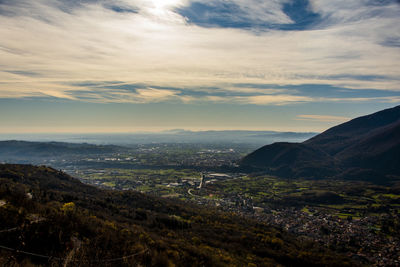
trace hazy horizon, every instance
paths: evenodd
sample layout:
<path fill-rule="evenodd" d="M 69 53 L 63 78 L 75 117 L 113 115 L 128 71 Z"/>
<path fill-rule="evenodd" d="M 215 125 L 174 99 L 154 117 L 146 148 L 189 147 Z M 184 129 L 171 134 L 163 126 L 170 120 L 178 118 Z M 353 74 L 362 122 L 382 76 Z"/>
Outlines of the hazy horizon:
<path fill-rule="evenodd" d="M 47 133 L 25 134 L 21 133 L 15 134 L 4 134 L 0 133 L 0 141 L 10 141 L 14 140 L 18 141 L 49 142 L 84 143 L 95 144 L 131 145 L 140 144 L 163 143 L 198 144 L 252 144 L 260 146 L 280 141 L 293 142 L 300 142 L 312 137 L 317 133 L 309 132 L 286 132 L 264 131 L 188 131 L 177 129 L 175 130 L 156 132 L 116 133 Z"/>
<path fill-rule="evenodd" d="M 33 132 L 0 132 L 0 136 L 3 135 L 30 135 L 28 134 L 37 135 L 77 135 L 81 134 L 88 135 L 97 135 L 112 134 L 118 135 L 141 134 L 160 134 L 187 133 L 191 133 L 214 132 L 266 132 L 287 133 L 291 132 L 292 133 L 318 133 L 315 131 L 301 131 L 281 130 L 259 129 L 192 129 L 174 128 L 169 129 L 152 130 L 132 131 L 103 131 L 105 132 L 98 131 L 82 132 L 84 131 L 78 132 L 47 132 L 43 131 Z"/>

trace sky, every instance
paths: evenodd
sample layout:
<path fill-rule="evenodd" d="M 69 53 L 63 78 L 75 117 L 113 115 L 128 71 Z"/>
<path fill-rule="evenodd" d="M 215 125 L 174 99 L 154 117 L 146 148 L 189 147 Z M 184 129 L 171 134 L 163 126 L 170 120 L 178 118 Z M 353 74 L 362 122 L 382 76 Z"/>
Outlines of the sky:
<path fill-rule="evenodd" d="M 241 130 L 320 131 L 353 118 L 400 105 L 400 1 L 394 0 L 206 0 L 0 0 L 0 133 L 74 133 L 160 131 L 177 128 L 191 130 Z"/>

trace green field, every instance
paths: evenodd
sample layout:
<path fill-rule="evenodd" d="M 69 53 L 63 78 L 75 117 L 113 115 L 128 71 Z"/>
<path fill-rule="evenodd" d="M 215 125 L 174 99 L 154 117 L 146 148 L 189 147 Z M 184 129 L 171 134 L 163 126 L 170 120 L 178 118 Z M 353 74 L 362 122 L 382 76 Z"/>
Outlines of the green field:
<path fill-rule="evenodd" d="M 306 212 L 310 212 L 307 207 L 312 207 L 315 212 L 322 210 L 340 217 L 346 217 L 350 216 L 356 219 L 360 216 L 390 212 L 397 213 L 400 202 L 400 186 L 386 186 L 378 185 L 366 182 L 335 180 L 290 180 L 264 176 L 250 177 L 246 176 L 239 179 L 220 181 L 206 187 L 204 194 L 211 194 L 224 198 L 235 195 L 243 195 L 252 199 L 255 206 L 270 208 L 297 207 L 304 210 Z"/>

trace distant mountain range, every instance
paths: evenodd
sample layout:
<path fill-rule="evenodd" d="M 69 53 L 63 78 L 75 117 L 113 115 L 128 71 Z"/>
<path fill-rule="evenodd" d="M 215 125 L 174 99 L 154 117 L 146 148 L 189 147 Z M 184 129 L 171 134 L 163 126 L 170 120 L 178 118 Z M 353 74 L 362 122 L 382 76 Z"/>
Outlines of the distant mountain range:
<path fill-rule="evenodd" d="M 241 167 L 289 178 L 341 178 L 367 180 L 378 182 L 383 182 L 400 177 L 400 105 L 373 114 L 357 118 L 334 127 L 301 143 L 290 143 L 282 142 L 264 146 L 243 158 L 240 163 Z"/>
<path fill-rule="evenodd" d="M 21 159 L 25 159 L 33 157 L 35 158 L 50 157 L 54 158 L 85 154 L 85 155 L 113 153 L 117 151 L 121 151 L 123 148 L 121 147 L 110 145 L 77 144 L 72 143 L 56 142 L 31 142 L 11 140 L 9 141 L 0 141 L 0 159 L 6 158 L 9 160 L 15 159 L 17 160 Z"/>
<path fill-rule="evenodd" d="M 59 142 L 76 143 L 103 144 L 124 145 L 146 144 L 155 143 L 173 143 L 210 144 L 221 143 L 228 144 L 232 143 L 251 144 L 258 146 L 279 141 L 296 142 L 301 142 L 317 134 L 313 132 L 288 132 L 266 131 L 240 131 L 236 130 L 226 131 L 190 131 L 179 129 L 175 129 L 167 131 L 155 133 L 125 133 L 103 134 L 0 134 L 0 140 L 18 140 L 42 142 L 51 142 L 55 141 Z"/>

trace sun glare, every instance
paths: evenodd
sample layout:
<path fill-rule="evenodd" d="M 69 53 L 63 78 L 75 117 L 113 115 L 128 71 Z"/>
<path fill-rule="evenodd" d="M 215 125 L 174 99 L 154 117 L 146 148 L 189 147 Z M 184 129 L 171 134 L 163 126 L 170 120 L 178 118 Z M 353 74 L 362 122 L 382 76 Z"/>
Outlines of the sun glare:
<path fill-rule="evenodd" d="M 148 12 L 154 16 L 158 19 L 160 19 L 164 21 L 174 21 L 178 20 L 176 14 L 171 10 L 175 7 L 179 6 L 185 0 L 147 0 L 148 5 L 147 8 L 148 8 Z"/>
<path fill-rule="evenodd" d="M 172 6 L 174 6 L 178 4 L 183 1 L 177 0 L 149 0 L 149 1 L 152 5 L 154 9 L 156 9 L 160 10 L 168 8 Z"/>

